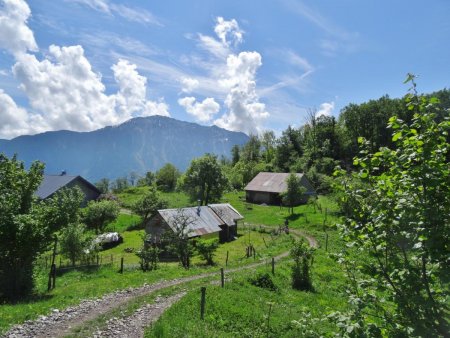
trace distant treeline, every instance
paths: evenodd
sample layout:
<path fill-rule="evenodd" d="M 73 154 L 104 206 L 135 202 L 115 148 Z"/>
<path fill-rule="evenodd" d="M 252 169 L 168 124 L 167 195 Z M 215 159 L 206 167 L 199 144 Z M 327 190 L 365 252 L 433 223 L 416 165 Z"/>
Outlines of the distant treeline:
<path fill-rule="evenodd" d="M 317 116 L 316 110 L 310 109 L 305 120 L 299 128 L 289 127 L 281 133 L 281 137 L 276 137 L 273 131 L 266 131 L 259 135 L 250 135 L 249 141 L 243 146 L 234 146 L 229 158 L 222 156 L 219 161 L 232 189 L 242 189 L 260 171 L 282 172 L 304 172 L 319 192 L 327 192 L 331 189 L 332 174 L 337 164 L 349 170 L 353 168 L 353 159 L 359 152 L 358 138 L 363 137 L 370 143 L 370 152 L 382 147 L 393 147 L 392 132 L 387 126 L 389 118 L 394 115 L 407 122 L 411 121 L 414 112 L 407 109 L 406 97 L 400 98 L 391 98 L 386 95 L 378 99 L 359 104 L 350 104 L 342 109 L 338 118 L 331 116 Z M 131 185 L 150 185 L 155 184 L 162 190 L 170 191 L 177 188 L 177 181 L 181 174 L 173 165 L 169 164 L 154 173 L 148 172 L 142 177 L 134 173 L 111 182 L 105 179 L 100 181 L 98 185 L 103 189 L 122 190 Z M 444 89 L 424 96 L 434 97 L 439 100 L 436 119 L 441 120 L 446 115 L 450 114 L 450 90 Z"/>

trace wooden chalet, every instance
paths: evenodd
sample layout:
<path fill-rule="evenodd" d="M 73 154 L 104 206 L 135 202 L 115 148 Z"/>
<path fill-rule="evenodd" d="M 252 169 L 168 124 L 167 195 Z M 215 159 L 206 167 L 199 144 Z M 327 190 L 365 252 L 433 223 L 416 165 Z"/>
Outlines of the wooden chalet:
<path fill-rule="evenodd" d="M 277 205 L 281 205 L 281 194 L 287 190 L 287 179 L 290 174 L 288 173 L 279 173 L 261 172 L 252 179 L 245 188 L 246 194 L 246 201 L 251 203 Z M 310 196 L 315 196 L 316 193 L 313 187 L 305 175 L 301 173 L 296 173 L 297 177 L 299 178 L 302 185 L 306 190 L 303 196 L 299 199 L 301 203 L 305 203 Z"/>

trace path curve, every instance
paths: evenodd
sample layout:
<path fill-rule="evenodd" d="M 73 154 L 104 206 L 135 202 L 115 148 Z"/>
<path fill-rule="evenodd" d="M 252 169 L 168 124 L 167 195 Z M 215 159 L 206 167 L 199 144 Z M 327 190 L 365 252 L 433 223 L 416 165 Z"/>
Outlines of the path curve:
<path fill-rule="evenodd" d="M 150 304 L 145 304 L 129 316 L 127 316 L 120 318 L 112 318 L 108 320 L 104 328 L 95 332 L 92 338 L 108 337 L 115 338 L 119 337 L 124 338 L 130 338 L 143 337 L 145 332 L 146 327 L 157 321 L 164 312 L 176 302 L 184 296 L 186 293 L 185 291 L 168 297 L 157 297 L 154 303 Z"/>
<path fill-rule="evenodd" d="M 77 305 L 69 307 L 63 310 L 54 310 L 49 314 L 45 316 L 42 315 L 35 320 L 30 320 L 18 325 L 13 326 L 3 337 L 14 338 L 23 338 L 34 337 L 38 338 L 63 337 L 68 334 L 75 328 L 80 326 L 84 323 L 94 319 L 128 302 L 137 297 L 149 294 L 155 291 L 197 280 L 220 275 L 218 272 L 210 272 L 192 276 L 169 280 L 164 280 L 150 285 L 146 284 L 140 287 L 126 289 L 107 294 L 100 298 L 84 300 Z M 260 261 L 243 266 L 224 270 L 225 273 L 231 273 L 257 267 L 266 264 L 266 261 Z M 294 234 L 306 238 L 311 246 L 317 248 L 319 244 L 314 237 L 299 230 L 289 229 Z M 288 251 L 274 257 L 275 261 L 277 261 L 288 256 Z"/>

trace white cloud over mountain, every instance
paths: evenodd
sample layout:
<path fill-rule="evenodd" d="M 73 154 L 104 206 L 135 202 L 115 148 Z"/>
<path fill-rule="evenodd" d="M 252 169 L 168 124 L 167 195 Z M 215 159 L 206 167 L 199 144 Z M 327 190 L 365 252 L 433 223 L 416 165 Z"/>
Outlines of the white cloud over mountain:
<path fill-rule="evenodd" d="M 0 93 L 0 105 L 2 113 L 0 117 L 0 138 L 10 138 L 23 134 L 30 134 L 50 130 L 66 129 L 80 131 L 85 131 L 123 122 L 135 116 L 162 115 L 169 116 L 168 106 L 162 99 L 157 102 L 146 100 L 146 87 L 147 79 L 137 73 L 136 66 L 125 60 L 120 60 L 111 67 L 116 82 L 119 88 L 116 94 L 106 95 L 101 75 L 94 71 L 81 46 L 50 46 L 46 55 L 42 60 L 27 51 L 37 51 L 37 46 L 32 32 L 26 24 L 31 11 L 23 0 L 12 1 L 5 0 L 0 16 L 0 46 L 13 54 L 16 62 L 12 68 L 14 76 L 20 83 L 20 87 L 28 98 L 33 113 L 29 112 L 17 105 L 11 97 L 2 91 Z M 6 36 L 12 27 L 17 27 L 17 33 Z M 96 5 L 101 6 L 101 1 Z"/>
<path fill-rule="evenodd" d="M 196 102 L 196 99 L 193 97 L 185 97 L 179 99 L 178 102 L 181 106 L 185 108 L 188 113 L 195 117 L 196 120 L 200 122 L 211 122 L 212 118 L 220 109 L 220 105 L 212 98 L 207 98 L 202 101 L 204 102 Z"/>
<path fill-rule="evenodd" d="M 256 91 L 256 72 L 262 64 L 261 56 L 257 51 L 236 53 L 232 51 L 243 41 L 243 32 L 235 19 L 228 21 L 221 17 L 217 17 L 214 29 L 216 37 L 199 34 L 199 43 L 201 48 L 210 54 L 213 60 L 206 64 L 210 77 L 222 91 L 224 95 L 224 105 L 226 110 L 221 116 L 214 119 L 213 123 L 218 126 L 229 130 L 256 133 L 262 130 L 262 124 L 269 115 L 264 104 L 260 101 Z M 196 116 L 197 120 L 203 122 L 210 122 L 220 109 L 210 109 L 206 115 L 204 111 L 204 102 L 213 98 L 207 98 L 201 103 L 197 102 L 195 97 L 191 96 L 180 99 L 178 103 L 185 108 L 189 114 Z M 202 85 L 197 80 L 194 88 L 188 85 L 194 83 L 195 79 L 190 79 L 183 82 L 182 92 L 191 92 Z"/>

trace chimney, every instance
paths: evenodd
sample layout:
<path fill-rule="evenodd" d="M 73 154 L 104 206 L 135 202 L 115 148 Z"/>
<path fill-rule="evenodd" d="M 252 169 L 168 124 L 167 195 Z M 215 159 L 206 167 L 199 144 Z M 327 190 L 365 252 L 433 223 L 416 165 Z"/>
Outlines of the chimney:
<path fill-rule="evenodd" d="M 201 201 L 199 198 L 197 201 L 197 215 L 200 215 L 200 207 Z"/>
<path fill-rule="evenodd" d="M 60 175 L 63 176 L 67 175 L 66 174 L 66 170 L 62 170 Z"/>

